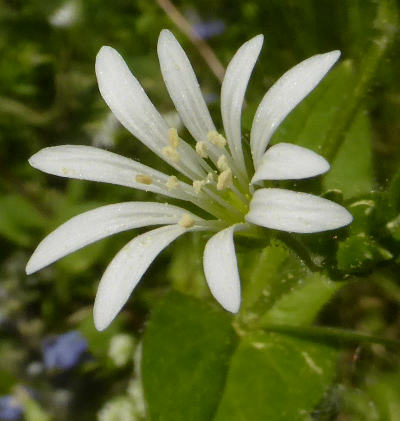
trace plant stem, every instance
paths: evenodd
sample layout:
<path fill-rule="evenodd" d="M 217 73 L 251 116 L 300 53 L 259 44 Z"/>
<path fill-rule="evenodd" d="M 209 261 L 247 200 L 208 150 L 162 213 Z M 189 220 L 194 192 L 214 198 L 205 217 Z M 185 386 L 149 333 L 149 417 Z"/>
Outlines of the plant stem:
<path fill-rule="evenodd" d="M 199 52 L 210 68 L 213 73 L 220 82 L 222 82 L 225 71 L 224 67 L 210 46 L 202 39 L 196 36 L 190 24 L 186 19 L 170 0 L 155 0 L 158 4 L 170 18 L 187 36 L 197 48 Z"/>
<path fill-rule="evenodd" d="M 279 325 L 271 325 L 264 327 L 265 331 L 286 334 L 304 338 L 334 342 L 336 345 L 362 343 L 374 343 L 383 345 L 392 348 L 400 349 L 400 340 L 393 340 L 350 330 L 332 327 L 312 326 L 301 326 Z"/>
<path fill-rule="evenodd" d="M 304 262 L 312 272 L 320 271 L 324 268 L 314 260 L 310 251 L 301 240 L 297 238 L 292 234 L 284 232 L 279 232 L 276 237 L 283 242 L 298 255 L 299 258 L 304 261 Z"/>

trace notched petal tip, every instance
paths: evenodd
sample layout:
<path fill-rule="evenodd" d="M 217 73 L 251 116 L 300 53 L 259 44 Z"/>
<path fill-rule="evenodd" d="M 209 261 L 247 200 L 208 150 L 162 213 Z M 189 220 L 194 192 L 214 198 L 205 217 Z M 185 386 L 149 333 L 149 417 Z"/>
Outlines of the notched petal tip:
<path fill-rule="evenodd" d="M 40 248 L 41 243 L 40 243 L 31 256 L 26 265 L 25 269 L 26 275 L 30 275 L 46 267 L 52 263 L 54 262 L 47 262 L 44 258 L 43 253 L 41 253 L 41 246 Z"/>
<path fill-rule="evenodd" d="M 30 275 L 37 271 L 39 269 L 35 269 L 34 265 L 32 261 L 32 260 L 33 255 L 28 262 L 25 268 L 25 273 L 28 275 Z"/>
<path fill-rule="evenodd" d="M 110 320 L 105 313 L 104 313 L 100 310 L 98 308 L 95 303 L 93 314 L 93 319 L 95 328 L 99 331 L 103 331 L 110 325 L 114 318 Z"/>
<path fill-rule="evenodd" d="M 250 135 L 250 142 L 253 159 L 256 169 L 260 164 L 261 158 L 273 134 L 282 122 L 287 116 L 320 82 L 330 70 L 340 56 L 340 51 L 337 50 L 323 54 L 317 54 L 299 63 L 284 73 L 265 95 L 257 109 L 253 122 Z"/>
<path fill-rule="evenodd" d="M 260 164 L 255 173 L 251 181 L 252 184 L 264 180 L 292 180 L 309 178 L 321 175 L 330 170 L 330 163 L 322 156 L 310 149 L 293 144 L 282 142 L 272 146 L 265 152 L 260 161 Z"/>
<path fill-rule="evenodd" d="M 37 168 L 38 155 L 39 155 L 41 151 L 38 152 L 30 157 L 28 160 L 28 162 L 33 168 Z"/>
<path fill-rule="evenodd" d="M 221 303 L 220 303 L 223 307 L 224 309 L 233 314 L 237 314 L 239 312 L 241 304 L 240 300 L 234 303 L 225 303 L 224 305 Z"/>
<path fill-rule="evenodd" d="M 247 41 L 244 45 L 247 44 L 251 44 L 257 49 L 261 49 L 262 45 L 264 41 L 264 35 L 262 34 L 261 34 L 254 36 L 254 37 Z"/>
<path fill-rule="evenodd" d="M 122 248 L 113 259 L 108 266 L 100 281 L 95 299 L 94 310 L 94 321 L 96 328 L 101 331 L 108 327 L 124 306 L 143 275 L 154 260 L 162 250 L 178 237 L 191 230 L 174 224 L 161 227 L 137 236 Z"/>
<path fill-rule="evenodd" d="M 214 297 L 224 309 L 232 313 L 236 313 L 239 311 L 241 302 L 241 293 L 240 280 L 234 246 L 233 239 L 233 231 L 238 227 L 234 225 L 223 230 L 214 235 L 207 243 L 204 250 L 203 261 L 204 273 L 211 292 Z"/>
<path fill-rule="evenodd" d="M 310 194 L 275 188 L 265 188 L 256 191 L 250 204 L 250 211 L 245 217 L 246 221 L 269 228 L 288 232 L 303 233 L 314 233 L 338 229 L 347 226 L 352 222 L 353 218 L 349 211 L 341 205 L 326 199 L 316 196 Z"/>
<path fill-rule="evenodd" d="M 45 169 L 47 161 L 52 157 L 52 153 L 54 149 L 54 147 L 47 147 L 42 149 L 33 155 L 28 159 L 28 162 L 33 168 L 44 171 L 43 170 L 44 167 Z"/>
<path fill-rule="evenodd" d="M 120 54 L 113 48 L 109 46 L 102 46 L 96 56 L 95 66 L 96 70 L 96 72 L 101 71 L 103 66 L 106 62 L 111 60 L 116 57 L 120 57 Z"/>
<path fill-rule="evenodd" d="M 165 38 L 167 37 L 172 38 L 176 39 L 175 38 L 172 32 L 168 29 L 165 28 L 161 30 L 159 35 L 159 39 L 161 38 Z"/>
<path fill-rule="evenodd" d="M 163 29 L 160 33 L 158 38 L 157 49 L 158 53 L 160 48 L 165 48 L 169 45 L 167 44 L 174 43 L 172 42 L 178 43 L 178 42 L 175 37 L 171 31 L 167 29 Z"/>
<path fill-rule="evenodd" d="M 342 225 L 337 228 L 340 228 L 345 227 L 349 225 L 353 222 L 353 215 L 344 207 L 340 205 L 337 206 L 341 206 L 342 210 L 342 214 L 341 217 L 342 221 Z"/>
<path fill-rule="evenodd" d="M 324 55 L 330 58 L 334 64 L 338 59 L 339 59 L 341 55 L 341 51 L 339 50 L 334 50 L 332 51 L 324 54 Z"/>

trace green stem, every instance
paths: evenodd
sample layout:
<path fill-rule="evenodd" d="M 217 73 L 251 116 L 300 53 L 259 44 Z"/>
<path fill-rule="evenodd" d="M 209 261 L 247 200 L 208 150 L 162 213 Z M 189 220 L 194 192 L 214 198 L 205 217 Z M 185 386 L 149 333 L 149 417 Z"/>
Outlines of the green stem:
<path fill-rule="evenodd" d="M 263 329 L 269 332 L 273 332 L 292 335 L 297 337 L 318 340 L 326 342 L 332 342 L 336 345 L 366 343 L 374 343 L 383 345 L 392 348 L 400 349 L 400 340 L 393 340 L 350 330 L 331 327 L 309 326 L 274 325 L 269 325 Z"/>
<path fill-rule="evenodd" d="M 322 153 L 331 163 L 334 159 L 339 149 L 343 142 L 357 112 L 361 101 L 365 95 L 370 85 L 379 63 L 388 49 L 396 33 L 398 20 L 394 3 L 390 0 L 381 0 L 378 4 L 378 10 L 375 25 L 380 34 L 373 40 L 370 47 L 361 63 L 358 78 L 353 91 L 347 102 L 345 103 L 329 133 L 326 141 L 322 149 Z"/>
<path fill-rule="evenodd" d="M 313 258 L 312 253 L 300 239 L 294 237 L 292 234 L 284 232 L 279 232 L 276 237 L 283 242 L 297 254 L 300 259 L 304 261 L 304 262 L 312 272 L 322 271 L 323 267 L 316 262 Z"/>

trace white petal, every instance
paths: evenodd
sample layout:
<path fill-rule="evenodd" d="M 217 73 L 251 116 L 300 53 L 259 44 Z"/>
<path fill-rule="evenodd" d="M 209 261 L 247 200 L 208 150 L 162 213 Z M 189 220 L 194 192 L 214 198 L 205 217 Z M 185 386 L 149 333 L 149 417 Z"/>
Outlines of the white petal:
<path fill-rule="evenodd" d="M 312 177 L 322 174 L 328 171 L 330 167 L 329 163 L 320 155 L 309 149 L 292 144 L 286 143 L 279 143 L 269 148 L 262 157 L 261 162 L 252 180 L 252 183 L 262 180 L 281 180 L 300 179 Z"/>
<path fill-rule="evenodd" d="M 310 233 L 336 229 L 342 227 L 351 223 L 353 218 L 351 214 L 343 207 L 331 201 L 309 194 L 280 189 L 268 188 L 270 189 L 261 189 L 256 191 L 250 204 L 250 210 L 245 219 L 249 222 L 269 228 L 290 232 L 305 233 Z"/>
<path fill-rule="evenodd" d="M 105 329 L 111 323 L 123 306 L 147 269 L 160 252 L 178 237 L 188 231 L 178 225 L 170 225 L 150 231 L 135 238 L 121 249 L 108 266 L 100 282 L 97 293 L 94 308 L 94 322 L 97 329 L 101 331 Z"/>
<path fill-rule="evenodd" d="M 44 148 L 30 158 L 29 162 L 33 167 L 50 174 L 71 178 L 103 182 L 130 187 L 161 194 L 171 197 L 187 200 L 188 196 L 193 196 L 192 190 L 190 186 L 184 183 L 180 182 L 178 188 L 171 190 L 167 189 L 166 184 L 168 180 L 168 176 L 160 172 L 123 156 L 94 147 L 78 145 L 65 145 L 61 146 Z M 150 177 L 152 184 L 145 184 L 137 181 L 136 177 L 141 175 Z"/>
<path fill-rule="evenodd" d="M 245 167 L 242 149 L 241 126 L 241 115 L 244 98 L 247 86 L 252 72 L 262 47 L 263 41 L 263 35 L 258 35 L 241 46 L 228 65 L 222 85 L 221 92 L 221 110 L 225 133 L 232 155 L 241 169 L 245 172 Z"/>
<path fill-rule="evenodd" d="M 251 131 L 251 149 L 254 163 L 256 168 L 260 165 L 261 158 L 268 144 L 271 137 L 279 125 L 293 109 L 297 105 L 313 90 L 338 59 L 340 55 L 340 51 L 333 51 L 325 54 L 316 55 L 296 65 L 283 75 L 270 89 L 265 95 L 260 104 L 256 112 Z"/>
<path fill-rule="evenodd" d="M 186 175 L 190 176 L 182 165 L 167 159 L 162 153 L 162 148 L 168 144 L 168 126 L 149 99 L 137 79 L 133 76 L 125 62 L 119 53 L 111 47 L 103 46 L 96 57 L 96 74 L 101 95 L 119 121 L 133 134 L 155 153 L 174 167 Z M 182 161 L 190 168 L 202 174 L 198 157 L 192 149 L 185 147 L 182 140 L 179 149 Z"/>
<path fill-rule="evenodd" d="M 233 239 L 233 234 L 236 226 L 234 225 L 219 232 L 211 238 L 207 243 L 204 252 L 203 261 L 205 276 L 212 294 L 221 305 L 227 310 L 233 313 L 239 312 L 241 298 L 240 287 L 240 281 L 237 264 Z"/>
<path fill-rule="evenodd" d="M 180 45 L 171 32 L 167 30 L 162 30 L 159 37 L 158 44 L 158 54 L 163 77 L 170 96 L 180 116 L 186 127 L 194 138 L 198 141 L 203 141 L 207 140 L 207 133 L 216 130 L 203 97 L 196 77 L 188 58 Z"/>
<path fill-rule="evenodd" d="M 104 206 L 81 214 L 71 219 L 49 234 L 38 246 L 27 264 L 26 272 L 30 274 L 37 271 L 61 258 L 94 242 L 122 231 L 152 225 L 177 223 L 183 215 L 189 213 L 184 209 L 167 204 L 148 202 L 128 202 Z M 198 220 L 197 216 L 191 215 L 194 220 Z"/>

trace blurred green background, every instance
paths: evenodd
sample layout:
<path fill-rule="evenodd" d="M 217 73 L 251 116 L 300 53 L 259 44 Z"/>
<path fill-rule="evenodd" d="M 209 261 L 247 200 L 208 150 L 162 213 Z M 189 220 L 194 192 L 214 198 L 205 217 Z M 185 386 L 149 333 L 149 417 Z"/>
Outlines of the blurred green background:
<path fill-rule="evenodd" d="M 96 243 L 29 277 L 23 272 L 27 261 L 39 241 L 56 226 L 84 210 L 120 201 L 145 200 L 149 195 L 122 187 L 63 179 L 43 174 L 29 166 L 27 159 L 43 147 L 65 144 L 82 144 L 102 147 L 162 169 L 166 166 L 115 121 L 98 92 L 94 70 L 95 56 L 102 45 L 111 45 L 121 53 L 157 108 L 168 118 L 177 118 L 163 83 L 156 54 L 157 39 L 161 29 L 170 28 L 187 51 L 213 115 L 220 128 L 219 83 L 194 45 L 155 1 L 145 0 L 52 0 L 0 0 L 0 419 L 54 420 L 146 420 L 138 370 L 139 343 L 152 308 L 170 287 L 192 295 L 208 298 L 201 270 L 200 248 L 203 240 L 194 236 L 180 240 L 155 261 L 123 311 L 110 328 L 101 334 L 94 330 L 91 311 L 98 280 L 110 259 L 133 234 L 128 232 Z M 386 2 L 386 11 L 379 0 L 202 0 L 173 2 L 197 35 L 210 46 L 225 67 L 241 43 L 260 33 L 265 35 L 264 47 L 247 91 L 243 130 L 248 131 L 255 108 L 268 88 L 286 70 L 313 54 L 341 49 L 343 65 L 330 76 L 330 95 L 318 91 L 276 135 L 275 140 L 295 141 L 318 149 L 319 139 L 329 136 L 327 110 L 342 111 L 352 122 L 359 114 L 363 133 L 343 152 L 335 157 L 340 162 L 324 182 L 325 190 L 339 188 L 344 198 L 386 203 L 386 193 L 400 198 L 400 183 L 396 177 L 400 159 L 400 68 L 397 11 L 400 2 Z M 339 278 L 351 277 L 352 282 L 324 308 L 319 321 L 327 325 L 360 330 L 374 335 L 400 339 L 400 287 L 398 266 L 400 221 L 396 223 L 388 240 L 382 233 L 387 223 L 398 215 L 397 207 L 389 213 L 384 204 L 374 217 L 367 241 L 353 237 L 341 247 L 333 270 Z M 353 343 L 343 348 L 332 388 L 308 420 L 400 420 L 400 373 L 396 354 L 382 345 Z M 318 114 L 311 106 L 323 99 L 328 107 Z M 382 47 L 372 65 L 371 52 L 377 44 Z M 305 129 L 302 142 L 289 137 Z M 366 77 L 362 93 L 352 91 Z M 374 257 L 357 260 L 368 251 Z M 316 117 L 301 120 L 302 112 Z"/>

